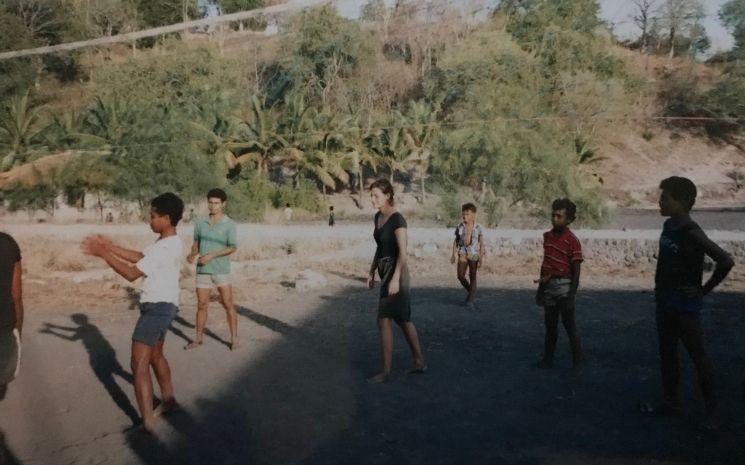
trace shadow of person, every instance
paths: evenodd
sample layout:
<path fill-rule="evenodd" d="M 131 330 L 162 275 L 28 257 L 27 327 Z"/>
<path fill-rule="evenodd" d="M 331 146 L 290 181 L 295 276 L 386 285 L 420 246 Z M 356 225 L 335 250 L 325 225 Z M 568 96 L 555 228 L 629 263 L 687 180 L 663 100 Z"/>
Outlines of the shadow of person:
<path fill-rule="evenodd" d="M 173 321 L 174 324 L 169 327 L 169 331 L 186 342 L 188 346 L 194 340 L 180 329 L 174 326 L 175 323 L 189 329 L 194 329 L 195 325 L 191 323 L 179 315 L 177 315 Z M 222 338 L 208 328 L 204 328 L 204 335 L 211 338 L 225 346 L 230 348 L 230 342 Z"/>
<path fill-rule="evenodd" d="M 90 366 L 95 375 L 102 384 L 117 406 L 136 424 L 140 424 L 140 417 L 127 396 L 117 383 L 114 377 L 116 375 L 132 385 L 133 379 L 131 374 L 124 370 L 117 359 L 115 350 L 102 334 L 97 326 L 91 323 L 85 314 L 77 313 L 71 316 L 72 321 L 79 326 L 75 327 L 67 327 L 44 322 L 44 328 L 38 332 L 48 334 L 73 342 L 80 340 L 88 353 Z"/>
<path fill-rule="evenodd" d="M 21 463 L 14 455 L 10 450 L 7 445 L 3 432 L 0 429 L 0 465 L 21 465 Z"/>
<path fill-rule="evenodd" d="M 250 320 L 275 332 L 288 336 L 297 334 L 297 329 L 294 327 L 282 321 L 260 313 L 243 306 L 237 305 L 235 307 L 238 314 Z"/>

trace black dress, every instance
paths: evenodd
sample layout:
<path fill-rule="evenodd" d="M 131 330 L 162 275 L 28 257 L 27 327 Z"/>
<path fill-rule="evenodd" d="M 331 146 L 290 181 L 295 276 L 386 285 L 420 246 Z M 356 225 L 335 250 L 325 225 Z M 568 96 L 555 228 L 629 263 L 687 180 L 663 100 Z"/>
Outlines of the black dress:
<path fill-rule="evenodd" d="M 374 236 L 377 246 L 376 255 L 377 267 L 381 282 L 380 296 L 378 310 L 378 318 L 391 318 L 397 322 L 402 323 L 410 321 L 411 312 L 410 295 L 410 281 L 408 269 L 405 265 L 401 272 L 399 292 L 391 297 L 388 293 L 388 286 L 394 274 L 399 254 L 399 249 L 394 232 L 400 228 L 406 228 L 407 224 L 403 216 L 397 212 L 393 213 L 379 229 L 378 223 L 381 213 L 375 215 L 375 225 Z"/>

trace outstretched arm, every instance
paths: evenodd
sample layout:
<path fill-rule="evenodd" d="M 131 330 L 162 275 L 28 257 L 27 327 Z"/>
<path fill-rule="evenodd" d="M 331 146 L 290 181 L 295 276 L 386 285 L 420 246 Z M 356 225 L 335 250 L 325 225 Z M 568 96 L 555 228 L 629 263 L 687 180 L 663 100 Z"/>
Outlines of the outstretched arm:
<path fill-rule="evenodd" d="M 131 263 L 135 263 L 143 258 L 143 254 L 140 252 L 135 250 L 129 249 L 116 245 L 108 236 L 102 235 L 96 235 L 99 241 L 100 241 L 108 248 L 110 252 L 118 258 L 124 261 Z"/>
<path fill-rule="evenodd" d="M 707 237 L 705 233 L 701 230 L 696 230 L 689 233 L 694 239 L 703 249 L 705 254 L 714 260 L 716 264 L 714 272 L 709 279 L 703 286 L 702 291 L 703 295 L 710 293 L 713 289 L 723 281 L 734 266 L 734 261 L 730 255 L 715 243 Z"/>
<path fill-rule="evenodd" d="M 75 333 L 76 329 L 74 328 L 68 328 L 62 327 L 48 323 L 46 323 L 44 328 L 38 331 L 41 333 L 53 335 L 62 339 L 67 340 L 72 342 L 76 341 L 81 338 Z M 63 334 L 59 330 L 71 331 L 74 333 L 71 335 Z"/>
<path fill-rule="evenodd" d="M 126 263 L 119 258 L 110 249 L 99 237 L 93 236 L 86 237 L 81 245 L 84 253 L 101 258 L 116 272 L 130 282 L 134 281 L 144 275 L 133 263 Z"/>

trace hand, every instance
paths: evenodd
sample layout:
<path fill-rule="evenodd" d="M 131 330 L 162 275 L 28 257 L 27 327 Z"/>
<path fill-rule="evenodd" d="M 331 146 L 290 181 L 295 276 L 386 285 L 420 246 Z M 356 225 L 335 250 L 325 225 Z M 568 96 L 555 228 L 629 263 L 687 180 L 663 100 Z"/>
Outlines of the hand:
<path fill-rule="evenodd" d="M 83 239 L 81 245 L 81 249 L 84 254 L 93 256 L 100 257 L 105 253 L 106 249 L 106 243 L 102 241 L 100 237 L 96 235 L 90 235 Z"/>
<path fill-rule="evenodd" d="M 451 264 L 455 264 L 456 260 L 455 256 L 453 254 L 450 259 Z"/>
<path fill-rule="evenodd" d="M 368 289 L 373 289 L 375 281 L 375 277 L 374 273 L 372 273 L 368 276 L 367 281 L 367 285 Z"/>
<path fill-rule="evenodd" d="M 102 234 L 96 234 L 95 237 L 107 247 L 113 245 L 113 241 L 112 240 L 109 236 Z"/>
<path fill-rule="evenodd" d="M 400 287 L 399 279 L 398 279 L 394 277 L 389 283 L 388 286 L 388 295 L 390 296 L 395 295 L 399 293 Z"/>
<path fill-rule="evenodd" d="M 483 258 L 480 258 L 477 264 L 477 269 L 480 269 L 483 263 Z"/>
<path fill-rule="evenodd" d="M 212 261 L 214 257 L 210 254 L 200 256 L 197 262 L 199 265 L 204 266 L 208 264 Z"/>
<path fill-rule="evenodd" d="M 191 264 L 194 264 L 195 260 L 199 257 L 199 254 L 197 253 L 195 254 L 189 254 L 187 257 L 187 262 Z"/>

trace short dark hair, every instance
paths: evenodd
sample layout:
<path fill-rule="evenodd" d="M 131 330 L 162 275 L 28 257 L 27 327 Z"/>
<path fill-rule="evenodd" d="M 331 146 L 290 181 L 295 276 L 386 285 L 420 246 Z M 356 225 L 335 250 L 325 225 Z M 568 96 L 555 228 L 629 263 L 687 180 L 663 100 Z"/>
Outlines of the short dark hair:
<path fill-rule="evenodd" d="M 477 208 L 474 204 L 469 202 L 462 205 L 461 211 L 463 212 L 468 211 L 475 213 L 477 212 Z"/>
<path fill-rule="evenodd" d="M 384 178 L 382 178 L 373 182 L 370 186 L 370 190 L 376 188 L 380 189 L 383 194 L 388 196 L 390 205 L 394 205 L 394 190 L 392 185 L 390 181 Z"/>
<path fill-rule="evenodd" d="M 221 200 L 221 202 L 225 202 L 227 199 L 227 195 L 225 191 L 219 188 L 214 188 L 209 190 L 207 194 L 207 199 L 213 198 L 217 198 Z"/>
<path fill-rule="evenodd" d="M 159 215 L 168 215 L 172 226 L 176 226 L 183 216 L 184 204 L 182 200 L 176 194 L 169 192 L 158 195 L 151 202 L 151 206 Z"/>
<path fill-rule="evenodd" d="M 334 209 L 334 206 L 330 206 L 329 209 L 331 211 L 335 210 Z"/>
<path fill-rule="evenodd" d="M 552 206 L 552 211 L 566 210 L 567 217 L 570 221 L 574 221 L 576 218 L 576 212 L 577 208 L 575 204 L 570 199 L 566 198 L 561 198 L 553 201 Z"/>
<path fill-rule="evenodd" d="M 691 210 L 695 203 L 697 195 L 697 189 L 694 183 L 689 179 L 684 177 L 672 176 L 661 181 L 659 188 L 665 192 L 673 199 L 681 203 L 687 211 Z"/>

